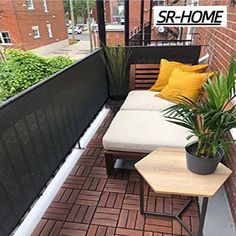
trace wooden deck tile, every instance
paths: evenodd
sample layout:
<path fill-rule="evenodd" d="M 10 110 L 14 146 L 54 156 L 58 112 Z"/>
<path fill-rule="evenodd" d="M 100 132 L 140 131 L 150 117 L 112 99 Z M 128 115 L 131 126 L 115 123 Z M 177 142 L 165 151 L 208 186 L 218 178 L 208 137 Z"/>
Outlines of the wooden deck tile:
<path fill-rule="evenodd" d="M 181 227 L 177 221 L 169 218 L 157 217 L 146 217 L 141 215 L 139 209 L 139 177 L 136 171 L 126 170 L 118 170 L 115 175 L 108 177 L 106 173 L 102 143 L 102 138 L 106 131 L 112 119 L 111 113 L 102 124 L 90 142 L 68 177 L 47 210 L 31 236 L 58 236 L 56 235 L 65 236 L 137 236 L 174 236 L 187 235 L 187 232 Z M 156 195 L 146 184 L 144 188 L 146 210 L 164 212 L 177 212 L 184 204 L 188 197 L 184 197 L 176 195 Z M 183 218 L 184 222 L 192 228 L 196 234 L 199 222 L 198 216 L 199 212 L 197 204 L 192 204 L 184 213 Z"/>

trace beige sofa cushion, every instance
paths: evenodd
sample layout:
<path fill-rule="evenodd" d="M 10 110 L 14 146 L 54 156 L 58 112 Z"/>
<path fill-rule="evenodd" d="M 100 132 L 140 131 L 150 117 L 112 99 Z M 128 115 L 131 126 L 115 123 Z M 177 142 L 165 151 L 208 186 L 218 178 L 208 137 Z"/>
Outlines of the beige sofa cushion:
<path fill-rule="evenodd" d="M 121 108 L 121 110 L 147 110 L 160 111 L 174 104 L 174 103 L 168 101 L 164 99 L 157 97 L 153 96 L 157 94 L 157 92 L 153 92 L 148 90 L 134 90 L 136 91 L 131 91 L 128 95 L 124 103 Z"/>
<path fill-rule="evenodd" d="M 131 152 L 135 152 L 148 153 L 154 150 L 159 147 L 183 147 L 187 144 L 186 138 L 188 134 L 187 129 L 181 127 L 171 123 L 167 122 L 159 112 L 153 111 L 146 111 L 120 110 L 116 115 L 111 124 L 108 130 L 103 138 L 103 147 L 107 150 L 126 151 Z"/>

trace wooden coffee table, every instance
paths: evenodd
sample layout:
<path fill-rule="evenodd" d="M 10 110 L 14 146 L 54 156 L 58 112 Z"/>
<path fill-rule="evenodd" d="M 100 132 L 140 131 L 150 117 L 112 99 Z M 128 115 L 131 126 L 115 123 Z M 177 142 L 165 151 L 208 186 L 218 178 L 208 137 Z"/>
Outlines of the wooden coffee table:
<path fill-rule="evenodd" d="M 214 173 L 210 175 L 200 175 L 192 173 L 187 169 L 186 164 L 185 151 L 181 149 L 163 148 L 159 148 L 154 151 L 135 164 L 135 167 L 140 175 L 140 210 L 141 214 L 156 216 L 166 216 L 175 218 L 186 230 L 191 235 L 193 235 L 191 231 L 181 219 L 182 214 L 193 200 L 189 199 L 180 211 L 176 214 L 152 212 L 145 211 L 144 206 L 144 179 L 155 193 L 164 194 L 171 194 L 191 196 L 199 196 L 203 197 L 203 201 L 200 216 L 198 235 L 202 235 L 207 207 L 208 199 L 214 195 L 230 175 L 232 171 L 222 164 L 220 163 Z"/>

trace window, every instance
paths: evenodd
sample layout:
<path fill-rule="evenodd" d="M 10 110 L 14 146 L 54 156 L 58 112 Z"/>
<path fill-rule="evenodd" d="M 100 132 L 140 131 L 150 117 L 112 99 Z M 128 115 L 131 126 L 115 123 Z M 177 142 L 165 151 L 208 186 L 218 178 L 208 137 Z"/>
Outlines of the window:
<path fill-rule="evenodd" d="M 165 2 L 165 0 L 153 0 L 153 6 L 164 6 Z"/>
<path fill-rule="evenodd" d="M 33 10 L 34 9 L 34 5 L 33 0 L 26 0 L 26 6 L 28 10 Z"/>
<path fill-rule="evenodd" d="M 10 37 L 9 33 L 7 32 L 0 32 L 0 43 L 3 44 L 11 44 L 12 43 Z"/>
<path fill-rule="evenodd" d="M 51 38 L 53 37 L 52 33 L 51 24 L 47 24 L 48 33 L 48 37 Z"/>
<path fill-rule="evenodd" d="M 33 35 L 35 39 L 40 38 L 39 26 L 38 28 L 38 26 L 34 26 L 32 27 Z"/>
<path fill-rule="evenodd" d="M 48 12 L 47 3 L 47 1 L 45 0 L 43 0 L 43 5 L 45 13 L 46 12 Z"/>

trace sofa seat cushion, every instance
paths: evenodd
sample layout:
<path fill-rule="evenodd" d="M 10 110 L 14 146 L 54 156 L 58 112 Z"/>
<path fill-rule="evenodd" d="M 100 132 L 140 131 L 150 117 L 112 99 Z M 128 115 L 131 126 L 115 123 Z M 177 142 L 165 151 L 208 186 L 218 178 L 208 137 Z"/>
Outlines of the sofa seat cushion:
<path fill-rule="evenodd" d="M 146 90 L 136 90 L 130 92 L 127 97 L 121 108 L 121 110 L 145 110 L 156 111 L 160 111 L 172 105 L 174 105 L 175 104 L 171 102 L 156 96 L 154 96 L 158 93 Z"/>
<path fill-rule="evenodd" d="M 159 147 L 184 147 L 187 142 L 186 138 L 188 134 L 188 130 L 184 128 L 168 122 L 164 118 L 161 113 L 154 111 L 148 111 L 120 110 L 116 115 L 111 124 L 108 130 L 103 138 L 103 145 L 104 149 L 108 150 L 119 151 L 134 152 L 145 153 L 149 153 Z"/>

